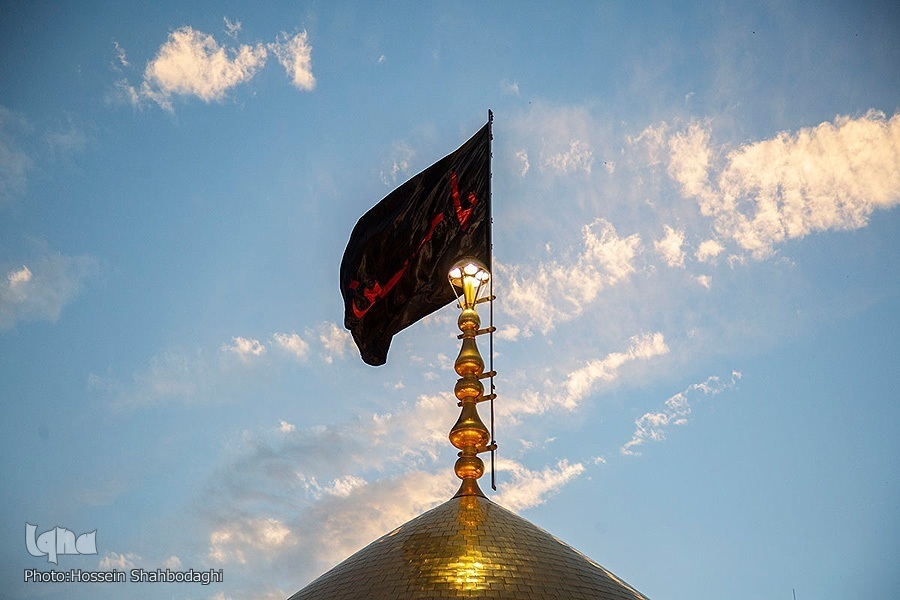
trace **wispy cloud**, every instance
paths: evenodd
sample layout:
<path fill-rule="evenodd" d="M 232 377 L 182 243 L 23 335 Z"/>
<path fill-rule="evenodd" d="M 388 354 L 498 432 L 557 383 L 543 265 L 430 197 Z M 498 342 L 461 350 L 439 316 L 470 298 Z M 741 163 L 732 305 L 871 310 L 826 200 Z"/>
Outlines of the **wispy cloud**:
<path fill-rule="evenodd" d="M 596 123 L 587 110 L 579 107 L 551 107 L 540 104 L 519 115 L 512 125 L 512 136 L 524 156 L 530 157 L 531 161 L 542 174 L 549 177 L 569 176 L 579 174 L 589 176 L 595 163 L 594 146 L 594 138 L 596 131 Z"/>
<path fill-rule="evenodd" d="M 502 79 L 499 84 L 500 90 L 505 94 L 516 96 L 520 96 L 520 91 L 518 82 L 506 79 Z"/>
<path fill-rule="evenodd" d="M 511 481 L 502 483 L 495 500 L 513 511 L 517 511 L 537 506 L 543 503 L 563 486 L 582 474 L 585 470 L 585 466 L 581 463 L 570 464 L 567 460 L 561 460 L 554 466 L 548 466 L 540 471 L 529 470 L 515 461 L 506 459 L 498 461 L 498 471 L 508 471 L 512 477 Z"/>
<path fill-rule="evenodd" d="M 316 81 L 312 71 L 312 63 L 311 56 L 312 48 L 308 41 L 308 35 L 305 30 L 289 36 L 285 33 L 280 34 L 276 41 L 267 47 L 275 54 L 279 62 L 285 69 L 293 85 L 300 90 L 309 91 L 314 89 Z"/>
<path fill-rule="evenodd" d="M 98 272 L 99 266 L 96 260 L 89 256 L 81 256 L 71 257 L 47 251 L 43 256 L 34 261 L 9 270 L 0 282 L 0 330 L 13 327 L 16 323 L 39 320 L 55 321 L 60 317 L 63 307 L 73 300 L 80 292 L 85 281 Z"/>
<path fill-rule="evenodd" d="M 246 382 L 246 370 L 251 364 L 266 369 L 276 368 L 286 360 L 291 359 L 305 363 L 310 354 L 319 356 L 324 363 L 331 364 L 337 358 L 343 358 L 352 342 L 349 333 L 331 322 L 324 322 L 314 328 L 305 328 L 305 338 L 296 333 L 276 333 L 271 336 L 271 346 L 252 336 L 235 336 L 212 351 L 208 348 L 197 348 L 192 351 L 169 349 L 162 351 L 152 358 L 147 366 L 136 370 L 124 380 L 111 373 L 103 374 L 91 373 L 88 378 L 89 387 L 107 398 L 111 406 L 118 409 L 130 409 L 156 407 L 174 402 L 195 403 L 221 402 L 234 395 L 234 388 Z M 15 270 L 13 278 L 26 279 L 27 274 Z M 0 317 L 2 317 L 2 298 L 0 298 Z M 276 348 L 278 352 L 269 352 L 270 348 Z"/>
<path fill-rule="evenodd" d="M 529 334 L 532 327 L 545 334 L 552 330 L 557 323 L 569 320 L 581 314 L 585 306 L 596 298 L 602 288 L 616 284 L 635 271 L 633 262 L 640 247 L 640 237 L 636 234 L 625 237 L 619 237 L 613 225 L 605 219 L 599 218 L 582 228 L 583 249 L 574 261 L 567 263 L 551 262 L 527 267 L 513 266 L 502 264 L 496 265 L 508 285 L 503 305 L 504 311 L 513 319 L 520 322 L 525 333 Z"/>
<path fill-rule="evenodd" d="M 114 40 L 113 43 L 116 55 L 116 60 L 118 64 L 115 68 L 127 68 L 131 66 L 131 63 L 127 59 L 126 53 L 124 49 L 120 46 L 118 42 Z"/>
<path fill-rule="evenodd" d="M 411 161 L 415 154 L 414 150 L 405 142 L 399 141 L 393 144 L 393 147 L 386 165 L 382 168 L 381 175 L 382 182 L 387 186 L 393 186 L 398 183 L 398 179 L 409 172 Z"/>
<path fill-rule="evenodd" d="M 611 383 L 619 379 L 622 367 L 635 361 L 649 360 L 669 353 L 669 348 L 661 331 L 633 336 L 625 350 L 611 352 L 602 357 L 584 362 L 577 368 L 567 374 L 564 382 L 549 379 L 544 382 L 543 391 L 532 388 L 527 388 L 504 396 L 504 400 L 498 407 L 506 420 L 515 425 L 528 416 L 555 410 L 573 411 L 581 407 L 585 399 L 602 383 Z"/>
<path fill-rule="evenodd" d="M 32 166 L 32 160 L 23 149 L 19 140 L 19 134 L 32 128 L 24 117 L 0 105 L 0 205 L 25 193 L 28 172 Z"/>
<path fill-rule="evenodd" d="M 620 452 L 624 455 L 633 456 L 640 455 L 636 448 L 649 441 L 658 442 L 665 440 L 668 428 L 684 425 L 688 422 L 692 409 L 692 403 L 705 396 L 714 396 L 727 389 L 734 387 L 741 376 L 741 372 L 733 371 L 729 380 L 723 381 L 717 376 L 711 376 L 701 383 L 694 384 L 666 400 L 662 409 L 658 411 L 645 413 L 635 421 L 636 428 L 630 440 L 620 447 Z"/>
<path fill-rule="evenodd" d="M 567 393 L 562 403 L 565 408 L 571 409 L 577 406 L 587 395 L 597 382 L 608 382 L 614 380 L 618 375 L 619 369 L 627 363 L 637 360 L 645 360 L 667 354 L 669 350 L 662 332 L 656 332 L 639 335 L 631 338 L 628 348 L 623 352 L 614 352 L 601 359 L 591 361 L 568 375 L 566 386 Z"/>
<path fill-rule="evenodd" d="M 223 20 L 225 28 L 225 33 L 229 36 L 236 39 L 238 34 L 242 29 L 242 23 L 236 19 L 234 22 L 230 21 L 227 17 L 223 17 Z"/>
<path fill-rule="evenodd" d="M 549 170 L 558 174 L 568 174 L 580 171 L 590 175 L 594 161 L 593 152 L 586 142 L 579 139 L 574 139 L 569 142 L 568 148 L 562 151 L 554 153 L 544 156 L 544 160 L 541 166 L 542 170 Z"/>
<path fill-rule="evenodd" d="M 900 113 L 888 119 L 884 113 L 873 110 L 858 118 L 839 116 L 833 121 L 793 132 L 783 132 L 770 139 L 746 144 L 725 154 L 722 166 L 717 168 L 716 159 L 725 151 L 712 148 L 710 123 L 697 121 L 670 133 L 663 127 L 668 156 L 667 171 L 680 186 L 683 196 L 697 200 L 702 214 L 713 219 L 716 231 L 759 260 L 771 256 L 776 245 L 819 231 L 853 229 L 865 226 L 872 211 L 900 205 Z"/>

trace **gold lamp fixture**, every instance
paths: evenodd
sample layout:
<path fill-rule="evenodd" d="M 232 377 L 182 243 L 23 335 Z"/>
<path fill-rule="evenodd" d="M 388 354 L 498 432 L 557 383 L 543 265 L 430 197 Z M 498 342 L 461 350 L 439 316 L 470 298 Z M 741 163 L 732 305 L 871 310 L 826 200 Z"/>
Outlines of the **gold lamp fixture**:
<path fill-rule="evenodd" d="M 461 312 L 457 323 L 462 333 L 458 336 L 462 341 L 460 352 L 454 364 L 455 371 L 460 376 L 453 391 L 462 410 L 459 418 L 449 433 L 450 442 L 460 451 L 454 469 L 456 474 L 463 482 L 456 496 L 484 496 L 476 481 L 484 474 L 485 466 L 478 454 L 496 449 L 492 434 L 479 417 L 477 403 L 494 399 L 493 385 L 491 381 L 491 393 L 485 396 L 481 379 L 495 376 L 493 369 L 485 374 L 485 365 L 476 343 L 476 336 L 494 331 L 493 326 L 480 330 L 481 321 L 475 307 L 478 303 L 493 300 L 493 296 L 484 296 L 485 288 L 491 277 L 489 271 L 480 261 L 466 258 L 456 263 L 449 272 L 449 280 L 457 296 Z"/>

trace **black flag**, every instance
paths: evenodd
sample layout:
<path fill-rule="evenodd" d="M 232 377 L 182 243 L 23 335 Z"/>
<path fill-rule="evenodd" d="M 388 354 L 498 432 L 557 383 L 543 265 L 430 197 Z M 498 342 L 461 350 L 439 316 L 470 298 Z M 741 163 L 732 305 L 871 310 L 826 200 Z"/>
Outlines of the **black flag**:
<path fill-rule="evenodd" d="M 345 327 L 350 330 L 364 361 L 373 366 L 384 365 L 393 335 L 454 300 L 455 296 L 448 282 L 448 273 L 454 262 L 464 257 L 478 258 L 490 269 L 490 158 L 491 120 L 483 128 L 457 150 L 412 178 L 392 192 L 361 217 L 352 232 L 341 263 L 340 285 L 345 307 Z"/>

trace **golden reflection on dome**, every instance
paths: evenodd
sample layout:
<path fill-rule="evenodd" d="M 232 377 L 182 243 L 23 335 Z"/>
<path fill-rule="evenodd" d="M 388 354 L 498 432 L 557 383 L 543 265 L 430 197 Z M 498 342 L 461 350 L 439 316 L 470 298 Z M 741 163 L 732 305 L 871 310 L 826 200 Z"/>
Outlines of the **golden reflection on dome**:
<path fill-rule="evenodd" d="M 401 526 L 355 554 L 293 596 L 291 600 L 353 600 L 364 598 L 373 600 L 487 598 L 500 600 L 541 599 L 645 600 L 645 597 L 605 569 L 535 525 L 481 496 L 457 496 Z"/>

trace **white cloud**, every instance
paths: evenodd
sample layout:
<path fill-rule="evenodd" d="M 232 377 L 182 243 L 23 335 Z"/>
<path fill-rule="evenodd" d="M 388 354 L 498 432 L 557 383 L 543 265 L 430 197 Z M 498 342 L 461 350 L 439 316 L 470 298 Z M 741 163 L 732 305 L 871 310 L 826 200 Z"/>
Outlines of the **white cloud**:
<path fill-rule="evenodd" d="M 566 396 L 561 402 L 562 406 L 568 409 L 574 409 L 587 396 L 597 381 L 608 382 L 617 378 L 619 369 L 627 363 L 637 360 L 645 360 L 667 354 L 669 350 L 662 332 L 653 332 L 632 337 L 628 349 L 623 352 L 614 352 L 601 359 L 591 361 L 568 375 L 566 386 Z"/>
<path fill-rule="evenodd" d="M 709 188 L 709 173 L 712 157 L 712 151 L 709 145 L 710 139 L 709 123 L 693 122 L 686 129 L 676 132 L 668 138 L 669 158 L 667 168 L 669 175 L 682 186 L 683 193 L 687 196 L 700 198 L 707 202 L 711 200 L 712 194 Z"/>
<path fill-rule="evenodd" d="M 512 481 L 501 483 L 495 501 L 515 512 L 542 504 L 550 496 L 558 492 L 561 487 L 583 473 L 585 469 L 584 465 L 580 463 L 569 464 L 567 460 L 560 460 L 555 467 L 546 467 L 540 471 L 533 471 L 512 460 L 507 459 L 498 461 L 498 471 L 509 471 L 512 475 Z"/>
<path fill-rule="evenodd" d="M 520 91 L 518 82 L 514 81 L 510 81 L 506 79 L 502 79 L 500 82 L 500 88 L 503 93 L 514 96 L 520 96 Z"/>
<path fill-rule="evenodd" d="M 684 230 L 675 230 L 670 225 L 665 225 L 665 233 L 662 239 L 654 242 L 654 248 L 663 258 L 670 267 L 683 267 L 684 263 L 685 253 L 682 247 L 685 238 L 685 234 Z"/>
<path fill-rule="evenodd" d="M 138 560 L 142 557 L 132 553 L 127 553 L 121 554 L 114 552 L 106 552 L 99 562 L 98 567 L 102 570 L 126 570 L 134 568 L 134 561 Z"/>
<path fill-rule="evenodd" d="M 254 556 L 271 556 L 286 547 L 297 543 L 296 537 L 292 534 L 291 529 L 279 520 L 272 518 L 250 518 L 245 517 L 232 519 L 209 534 L 209 544 L 208 559 L 217 564 L 239 563 L 245 564 L 250 554 Z"/>
<path fill-rule="evenodd" d="M 130 62 L 127 59 L 125 50 L 120 46 L 118 42 L 114 40 L 113 42 L 116 53 L 116 58 L 119 64 L 123 67 L 127 68 L 131 66 Z"/>
<path fill-rule="evenodd" d="M 348 475 L 342 478 L 335 479 L 328 485 L 324 488 L 324 492 L 332 496 L 347 497 L 357 489 L 367 485 L 366 479 L 353 475 Z"/>
<path fill-rule="evenodd" d="M 386 56 L 383 54 L 381 54 L 378 58 L 376 62 L 378 63 L 376 64 L 384 64 L 386 61 Z"/>
<path fill-rule="evenodd" d="M 250 338 L 238 337 L 233 337 L 231 344 L 222 344 L 222 351 L 233 353 L 239 356 L 242 360 L 247 361 L 260 356 L 266 351 L 266 347 L 258 340 Z"/>
<path fill-rule="evenodd" d="M 503 401 L 496 406 L 502 414 L 502 419 L 509 424 L 518 425 L 524 416 L 540 414 L 554 410 L 572 411 L 578 409 L 586 397 L 594 390 L 598 383 L 611 383 L 619 378 L 621 369 L 627 364 L 640 360 L 647 360 L 667 354 L 669 350 L 662 333 L 656 332 L 633 336 L 625 350 L 612 352 L 601 358 L 588 361 L 578 368 L 568 373 L 565 382 L 554 381 L 549 379 L 544 381 L 543 392 L 528 388 L 515 393 L 506 392 L 503 396 Z"/>
<path fill-rule="evenodd" d="M 263 44 L 245 45 L 227 49 L 219 45 L 211 35 L 184 26 L 171 33 L 156 55 L 148 64 L 144 72 L 144 78 L 139 90 L 129 89 L 131 98 L 138 101 L 144 98 L 151 99 L 165 109 L 172 110 L 172 95 L 194 96 L 206 102 L 222 100 L 229 89 L 250 80 L 264 65 L 268 56 Z"/>
<path fill-rule="evenodd" d="M 319 330 L 319 339 L 323 348 L 323 359 L 328 363 L 333 362 L 334 358 L 343 358 L 345 351 L 351 346 L 352 340 L 349 332 L 333 323 L 329 322 L 322 325 Z"/>
<path fill-rule="evenodd" d="M 381 172 L 381 179 L 384 184 L 392 187 L 397 184 L 399 177 L 408 173 L 410 167 L 411 161 L 415 154 L 414 150 L 405 142 L 400 141 L 394 143 L 388 165 L 383 168 Z"/>
<path fill-rule="evenodd" d="M 47 253 L 30 266 L 24 265 L 8 271 L 4 281 L 0 280 L 0 330 L 13 327 L 16 323 L 39 320 L 56 321 L 59 317 L 63 307 L 75 298 L 81 290 L 84 282 L 97 271 L 97 263 L 93 258 L 86 256 L 70 257 L 55 253 Z"/>
<path fill-rule="evenodd" d="M 660 411 L 646 413 L 635 421 L 636 428 L 630 441 L 621 446 L 620 451 L 623 455 L 637 456 L 641 454 L 635 449 L 648 441 L 658 442 L 665 440 L 668 428 L 687 424 L 691 411 L 691 403 L 704 396 L 714 396 L 727 389 L 734 387 L 742 375 L 739 371 L 733 371 L 730 380 L 724 382 L 717 376 L 711 376 L 701 383 L 693 384 L 683 391 L 676 394 L 665 401 L 664 406 Z"/>
<path fill-rule="evenodd" d="M 522 162 L 521 177 L 525 177 L 530 169 L 530 165 L 527 152 L 525 149 L 521 149 L 516 152 L 515 156 Z"/>
<path fill-rule="evenodd" d="M 293 332 L 289 334 L 285 333 L 274 333 L 272 337 L 276 344 L 281 348 L 294 355 L 297 359 L 302 360 L 307 357 L 309 349 L 309 344 L 296 333 Z"/>
<path fill-rule="evenodd" d="M 183 565 L 181 559 L 176 555 L 172 555 L 165 559 L 163 566 L 165 568 L 175 570 L 180 570 Z"/>
<path fill-rule="evenodd" d="M 668 172 L 681 187 L 684 196 L 696 199 L 703 215 L 711 217 L 720 236 L 731 239 L 758 260 L 772 256 L 775 245 L 819 231 L 856 229 L 866 225 L 870 214 L 877 209 L 886 209 L 900 204 L 900 113 L 888 119 L 883 113 L 872 110 L 858 118 L 839 116 L 831 123 L 827 122 L 792 133 L 783 132 L 770 139 L 743 145 L 725 155 L 723 166 L 716 171 L 713 160 L 716 155 L 710 144 L 709 123 L 692 123 L 668 138 L 669 159 Z"/>
<path fill-rule="evenodd" d="M 725 247 L 715 239 L 709 239 L 704 241 L 699 245 L 695 255 L 699 262 L 704 263 L 713 262 L 718 255 L 725 250 Z"/>
<path fill-rule="evenodd" d="M 230 21 L 227 17 L 223 17 L 225 28 L 226 34 L 233 38 L 236 38 L 238 33 L 242 30 L 242 23 L 236 19 L 234 22 Z"/>
<path fill-rule="evenodd" d="M 602 218 L 582 227 L 584 249 L 570 265 L 552 262 L 526 267 L 497 265 L 508 285 L 502 308 L 512 319 L 525 321 L 522 333 L 528 335 L 530 327 L 535 327 L 546 335 L 557 323 L 569 320 L 581 314 L 585 305 L 593 301 L 604 286 L 614 285 L 635 271 L 633 261 L 640 247 L 640 237 L 636 234 L 623 238 L 619 237 L 611 223 Z"/>
<path fill-rule="evenodd" d="M 313 90 L 316 82 L 312 72 L 311 61 L 311 54 L 312 48 L 308 41 L 308 33 L 304 30 L 290 37 L 285 33 L 280 34 L 276 42 L 269 44 L 269 48 L 276 56 L 279 62 L 285 69 L 293 85 L 300 90 L 309 91 Z"/>
<path fill-rule="evenodd" d="M 296 426 L 295 425 L 284 420 L 280 420 L 280 425 L 275 429 L 283 433 L 289 433 L 296 430 Z"/>
<path fill-rule="evenodd" d="M 511 341 L 516 341 L 522 333 L 521 329 L 516 324 L 511 324 L 503 326 L 499 326 L 496 332 L 496 335 L 499 339 Z"/>
<path fill-rule="evenodd" d="M 580 171 L 590 175 L 594 160 L 593 152 L 586 142 L 579 139 L 574 139 L 569 142 L 568 149 L 545 156 L 541 166 L 541 170 L 549 170 L 559 174 L 568 174 Z"/>
<path fill-rule="evenodd" d="M 707 275 L 699 275 L 694 278 L 700 285 L 707 289 L 711 289 L 712 278 Z"/>

